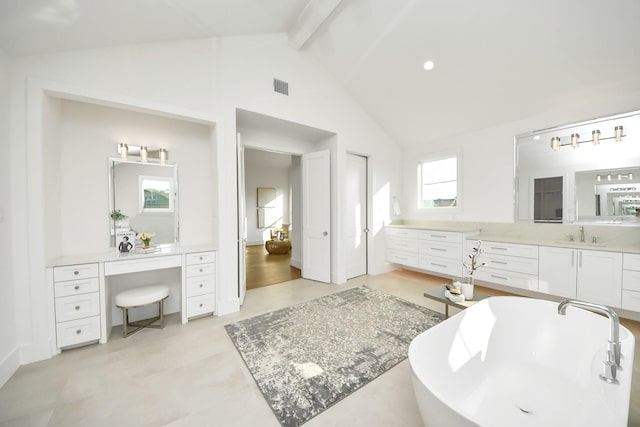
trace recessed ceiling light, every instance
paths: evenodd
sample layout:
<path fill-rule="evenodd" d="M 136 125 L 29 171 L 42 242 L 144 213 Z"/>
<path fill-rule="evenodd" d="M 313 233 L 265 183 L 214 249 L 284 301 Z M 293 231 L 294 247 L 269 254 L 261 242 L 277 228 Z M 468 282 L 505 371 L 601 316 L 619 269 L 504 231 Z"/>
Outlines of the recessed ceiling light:
<path fill-rule="evenodd" d="M 434 62 L 430 60 L 429 60 L 424 63 L 423 68 L 428 71 L 432 70 L 434 67 Z"/>

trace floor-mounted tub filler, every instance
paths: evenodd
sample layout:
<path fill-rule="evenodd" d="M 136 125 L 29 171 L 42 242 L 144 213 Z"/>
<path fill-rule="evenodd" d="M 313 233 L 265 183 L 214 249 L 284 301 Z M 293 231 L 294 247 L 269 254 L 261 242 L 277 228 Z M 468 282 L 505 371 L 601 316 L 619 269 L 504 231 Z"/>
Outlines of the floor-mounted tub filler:
<path fill-rule="evenodd" d="M 412 370 L 415 394 L 425 426 L 627 426 L 635 344 L 635 338 L 627 328 L 618 325 L 617 316 L 605 307 L 576 301 L 567 301 L 562 304 L 542 300 L 519 297 L 493 297 L 482 301 L 424 332 L 413 340 L 409 349 L 409 359 Z M 617 347 L 620 366 L 614 366 Z M 616 333 L 620 343 L 614 342 Z M 600 312 L 604 317 L 589 310 Z"/>

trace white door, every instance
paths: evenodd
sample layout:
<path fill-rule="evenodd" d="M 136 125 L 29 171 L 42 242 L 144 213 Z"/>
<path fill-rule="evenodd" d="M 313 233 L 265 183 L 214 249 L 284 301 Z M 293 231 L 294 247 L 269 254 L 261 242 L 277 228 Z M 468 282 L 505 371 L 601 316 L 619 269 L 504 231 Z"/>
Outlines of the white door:
<path fill-rule="evenodd" d="M 240 132 L 237 135 L 237 182 L 238 204 L 238 294 L 241 306 L 244 302 L 246 291 L 246 254 L 247 232 L 246 206 L 245 191 L 244 146 L 242 142 Z"/>
<path fill-rule="evenodd" d="M 347 154 L 347 163 L 345 197 L 345 223 L 344 247 L 346 252 L 347 270 L 347 279 L 363 275 L 367 273 L 367 235 L 368 231 L 367 224 L 367 158 L 359 155 Z"/>
<path fill-rule="evenodd" d="M 303 244 L 301 273 L 303 278 L 329 283 L 331 278 L 331 266 L 330 205 L 330 154 L 328 150 L 306 154 L 302 155 L 302 238 Z"/>

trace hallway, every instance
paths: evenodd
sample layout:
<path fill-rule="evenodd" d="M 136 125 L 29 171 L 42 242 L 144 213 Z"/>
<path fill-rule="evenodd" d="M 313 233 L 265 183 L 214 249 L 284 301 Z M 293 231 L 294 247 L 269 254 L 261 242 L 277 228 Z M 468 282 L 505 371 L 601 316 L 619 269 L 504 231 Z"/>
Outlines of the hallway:
<path fill-rule="evenodd" d="M 278 255 L 274 254 L 270 254 L 265 250 L 264 245 L 246 246 L 246 280 L 247 290 L 252 289 L 301 278 L 301 270 L 290 266 L 291 253 Z"/>

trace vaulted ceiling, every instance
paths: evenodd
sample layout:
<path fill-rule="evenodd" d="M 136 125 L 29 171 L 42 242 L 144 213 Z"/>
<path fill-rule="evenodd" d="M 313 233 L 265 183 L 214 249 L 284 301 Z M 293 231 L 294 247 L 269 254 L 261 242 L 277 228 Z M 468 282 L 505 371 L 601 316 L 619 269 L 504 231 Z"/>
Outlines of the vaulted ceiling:
<path fill-rule="evenodd" d="M 216 0 L 2 0 L 0 4 L 0 47 L 12 57 L 65 50 L 167 40 L 268 33 L 288 33 L 292 47 L 312 53 L 388 133 L 402 145 L 411 146 L 454 134 L 460 134 L 539 114 L 553 106 L 608 87 L 640 92 L 640 0 L 483 0 Z M 433 70 L 425 71 L 422 66 L 428 59 L 435 63 Z"/>

